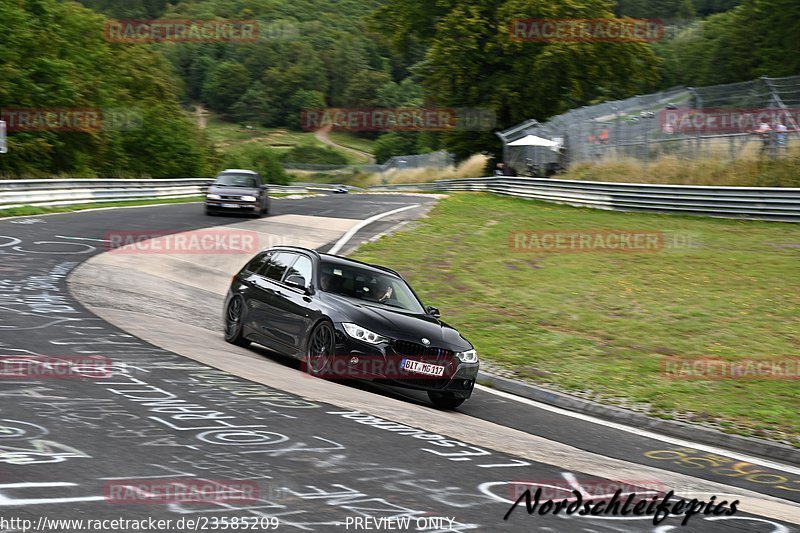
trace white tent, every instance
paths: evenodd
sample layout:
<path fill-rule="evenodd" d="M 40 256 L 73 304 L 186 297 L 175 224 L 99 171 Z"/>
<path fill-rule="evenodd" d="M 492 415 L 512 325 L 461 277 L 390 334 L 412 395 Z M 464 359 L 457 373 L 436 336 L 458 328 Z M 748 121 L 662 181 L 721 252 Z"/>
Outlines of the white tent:
<path fill-rule="evenodd" d="M 557 150 L 561 146 L 558 142 L 530 134 L 507 145 L 510 147 L 532 146 L 535 147 L 545 147 Z"/>

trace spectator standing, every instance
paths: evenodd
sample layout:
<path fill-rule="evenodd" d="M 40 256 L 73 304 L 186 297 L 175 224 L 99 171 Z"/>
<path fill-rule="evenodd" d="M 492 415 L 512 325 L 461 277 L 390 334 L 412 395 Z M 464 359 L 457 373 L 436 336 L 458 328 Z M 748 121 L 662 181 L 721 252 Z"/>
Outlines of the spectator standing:
<path fill-rule="evenodd" d="M 769 123 L 767 118 L 765 116 L 757 129 L 752 132 L 759 135 L 762 143 L 760 153 L 762 157 L 765 152 L 769 154 L 773 139 L 773 130 Z"/>
<path fill-rule="evenodd" d="M 786 149 L 787 145 L 788 128 L 784 123 L 784 119 L 781 119 L 779 123 L 775 128 L 775 141 L 778 149 Z"/>

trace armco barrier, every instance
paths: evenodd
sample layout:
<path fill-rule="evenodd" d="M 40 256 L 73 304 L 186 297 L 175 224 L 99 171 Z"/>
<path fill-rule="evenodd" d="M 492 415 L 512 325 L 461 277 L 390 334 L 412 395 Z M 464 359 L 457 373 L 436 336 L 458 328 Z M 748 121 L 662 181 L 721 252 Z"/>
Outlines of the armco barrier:
<path fill-rule="evenodd" d="M 583 181 L 518 177 L 487 177 L 445 180 L 428 183 L 370 187 L 370 191 L 409 190 L 452 191 L 479 191 L 534 199 L 576 206 L 612 210 L 671 213 L 704 216 L 796 222 L 800 222 L 800 188 L 730 187 L 662 185 Z"/>
<path fill-rule="evenodd" d="M 519 177 L 486 177 L 435 181 L 431 183 L 392 185 L 370 187 L 370 191 L 426 190 L 431 191 L 479 191 L 541 200 L 577 206 L 613 210 L 671 213 L 705 216 L 800 222 L 800 188 L 722 187 L 638 184 L 565 180 Z M 0 209 L 29 205 L 49 206 L 129 200 L 182 198 L 202 195 L 212 181 L 208 178 L 128 180 L 122 179 L 30 180 L 0 180 Z M 288 186 L 270 185 L 270 191 L 276 193 L 303 193 L 332 190 L 336 185 L 301 183 Z"/>
<path fill-rule="evenodd" d="M 41 206 L 54 206 L 137 200 L 184 198 L 202 195 L 214 179 L 208 178 L 183 178 L 181 179 L 143 179 L 139 180 L 119 179 L 54 179 L 32 180 L 0 180 L 0 209 L 14 208 L 26 205 Z M 317 190 L 325 191 L 333 189 L 335 185 L 319 184 L 297 184 L 287 186 L 269 185 L 270 191 L 276 193 L 305 193 Z"/>

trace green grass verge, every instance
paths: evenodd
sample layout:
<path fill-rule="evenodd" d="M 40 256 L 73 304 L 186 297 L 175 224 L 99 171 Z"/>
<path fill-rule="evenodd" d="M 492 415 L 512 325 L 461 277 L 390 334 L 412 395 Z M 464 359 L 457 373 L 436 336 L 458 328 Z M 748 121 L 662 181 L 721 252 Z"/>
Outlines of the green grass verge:
<path fill-rule="evenodd" d="M 234 144 L 249 142 L 258 142 L 268 146 L 290 148 L 296 145 L 313 144 L 311 145 L 325 146 L 315 139 L 312 132 L 297 132 L 285 129 L 257 127 L 249 130 L 238 124 L 221 120 L 212 114 L 208 119 L 206 130 L 211 140 L 222 149 Z"/>
<path fill-rule="evenodd" d="M 253 143 L 273 149 L 278 154 L 287 151 L 296 146 L 314 146 L 320 148 L 331 149 L 343 155 L 349 164 L 365 163 L 360 156 L 349 151 L 330 147 L 316 139 L 313 132 L 292 131 L 288 129 L 256 127 L 249 130 L 238 124 L 221 120 L 213 114 L 208 118 L 206 129 L 208 136 L 220 152 L 225 153 L 249 143 Z M 355 136 L 349 136 L 347 140 L 357 143 Z M 348 146 L 353 143 L 347 142 L 342 144 Z"/>
<path fill-rule="evenodd" d="M 355 258 L 388 266 L 405 274 L 426 303 L 440 307 L 444 318 L 473 342 L 484 360 L 514 370 L 517 376 L 591 398 L 638 407 L 655 416 L 703 422 L 733 432 L 783 440 L 800 447 L 800 388 L 797 381 L 769 379 L 677 380 L 662 375 L 664 356 L 737 360 L 800 356 L 800 227 L 789 224 L 612 212 L 575 208 L 506 197 L 466 193 L 440 201 L 428 217 L 417 222 L 413 228 L 365 245 L 355 254 Z M 655 253 L 537 253 L 512 251 L 508 243 L 511 231 L 592 230 L 653 231 L 684 235 L 688 231 L 700 247 L 667 247 Z"/>
<path fill-rule="evenodd" d="M 348 132 L 330 132 L 329 137 L 332 141 L 339 145 L 355 149 L 364 152 L 372 154 L 374 151 L 375 139 L 367 139 Z"/>
<path fill-rule="evenodd" d="M 80 204 L 65 206 L 33 206 L 29 205 L 8 209 L 0 209 L 0 218 L 19 216 L 30 216 L 51 213 L 60 213 L 107 207 L 139 206 L 159 204 L 176 204 L 183 203 L 200 202 L 204 200 L 203 195 L 194 197 L 170 199 L 134 200 L 130 201 L 97 203 L 87 204 Z M 270 198 L 280 198 L 292 195 L 294 193 L 270 193 Z"/>
<path fill-rule="evenodd" d="M 19 207 L 7 209 L 0 209 L 0 218 L 18 216 L 28 216 L 52 213 L 60 213 L 107 207 L 117 207 L 162 204 L 172 204 L 196 202 L 202 201 L 204 197 L 198 196 L 196 197 L 165 199 L 137 200 L 114 202 L 93 203 L 69 205 L 65 206 L 35 206 L 27 205 Z"/>

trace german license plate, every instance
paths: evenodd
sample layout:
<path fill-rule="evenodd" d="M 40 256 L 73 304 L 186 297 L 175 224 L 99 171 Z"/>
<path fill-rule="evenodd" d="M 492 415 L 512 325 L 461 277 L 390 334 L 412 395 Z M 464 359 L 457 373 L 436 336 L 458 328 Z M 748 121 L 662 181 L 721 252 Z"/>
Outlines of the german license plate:
<path fill-rule="evenodd" d="M 410 372 L 440 377 L 444 374 L 445 367 L 443 366 L 406 359 L 403 359 L 403 369 Z"/>

